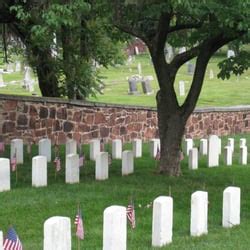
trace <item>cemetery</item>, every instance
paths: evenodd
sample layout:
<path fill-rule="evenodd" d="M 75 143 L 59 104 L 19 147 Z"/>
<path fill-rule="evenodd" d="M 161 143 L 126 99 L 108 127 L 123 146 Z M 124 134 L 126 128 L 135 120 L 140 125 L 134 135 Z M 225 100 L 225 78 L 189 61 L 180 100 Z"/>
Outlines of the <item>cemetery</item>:
<path fill-rule="evenodd" d="M 250 49 L 249 42 L 250 2 L 242 0 L 234 1 L 140 1 L 129 0 L 119 1 L 53 1 L 13 1 L 7 0 L 0 4 L 0 250 L 66 250 L 97 249 L 110 250 L 183 249 L 187 250 L 202 249 L 249 249 L 250 241 L 250 181 L 250 102 L 249 68 Z"/>

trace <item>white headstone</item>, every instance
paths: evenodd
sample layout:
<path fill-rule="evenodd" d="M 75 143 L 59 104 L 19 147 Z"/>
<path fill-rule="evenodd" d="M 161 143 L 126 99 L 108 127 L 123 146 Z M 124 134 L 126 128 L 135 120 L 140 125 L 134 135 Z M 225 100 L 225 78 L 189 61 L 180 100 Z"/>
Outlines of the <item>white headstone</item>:
<path fill-rule="evenodd" d="M 189 169 L 195 170 L 193 169 L 198 169 L 198 150 L 197 148 L 193 148 L 189 150 Z"/>
<path fill-rule="evenodd" d="M 4 232 L 0 231 L 0 250 L 4 250 L 3 247 L 3 233 Z"/>
<path fill-rule="evenodd" d="M 239 187 L 228 187 L 224 190 L 223 195 L 223 212 L 222 223 L 223 227 L 228 228 L 235 226 L 240 224 L 240 209 L 241 191 Z"/>
<path fill-rule="evenodd" d="M 79 183 L 79 155 L 75 154 L 68 154 L 66 157 L 66 162 L 65 179 L 66 183 L 71 183 L 69 184 L 75 183 Z"/>
<path fill-rule="evenodd" d="M 239 143 L 239 147 L 246 146 L 246 138 L 241 138 Z"/>
<path fill-rule="evenodd" d="M 31 76 L 31 72 L 33 70 L 29 67 L 25 67 L 24 80 L 24 85 L 27 90 L 29 87 L 30 82 L 34 80 L 32 78 Z"/>
<path fill-rule="evenodd" d="M 71 225 L 70 218 L 66 217 L 55 216 L 50 218 L 45 221 L 44 226 L 44 245 L 43 250 L 70 250 L 72 249 L 71 242 Z"/>
<path fill-rule="evenodd" d="M 47 160 L 46 156 L 40 156 L 40 155 L 32 158 L 32 186 L 37 187 L 47 186 Z"/>
<path fill-rule="evenodd" d="M 210 69 L 209 74 L 209 79 L 214 79 L 214 73 L 212 69 Z"/>
<path fill-rule="evenodd" d="M 101 152 L 96 156 L 95 171 L 95 176 L 96 180 L 104 180 L 108 179 L 109 170 L 108 161 L 108 152 Z"/>
<path fill-rule="evenodd" d="M 164 196 L 160 196 L 155 199 L 153 203 L 153 212 L 152 233 L 152 246 L 155 247 L 161 247 L 172 242 L 172 238 L 173 216 L 173 199 L 172 197 Z"/>
<path fill-rule="evenodd" d="M 188 138 L 184 140 L 184 151 L 186 155 L 189 155 L 189 151 L 193 148 L 193 140 L 194 139 Z"/>
<path fill-rule="evenodd" d="M 39 140 L 39 155 L 46 156 L 47 160 L 47 162 L 51 162 L 51 140 L 47 138 Z"/>
<path fill-rule="evenodd" d="M 151 139 L 150 142 L 150 155 L 151 157 L 155 157 L 157 153 L 158 148 L 160 151 L 160 139 Z"/>
<path fill-rule="evenodd" d="M 0 158 L 0 192 L 5 191 L 6 191 L 10 190 L 11 186 L 10 179 L 10 160 L 6 158 Z"/>
<path fill-rule="evenodd" d="M 112 158 L 115 159 L 121 159 L 122 157 L 122 141 L 119 139 L 114 139 L 116 140 L 112 140 Z"/>
<path fill-rule="evenodd" d="M 201 155 L 207 155 L 208 147 L 208 140 L 206 139 L 200 139 L 200 143 L 199 152 Z"/>
<path fill-rule="evenodd" d="M 234 138 L 228 138 L 228 141 L 227 146 L 231 147 L 232 153 L 234 152 Z"/>
<path fill-rule="evenodd" d="M 207 234 L 208 230 L 207 224 L 208 212 L 208 193 L 203 191 L 197 191 L 192 194 L 191 199 L 191 217 L 190 232 L 191 236 L 200 236 L 204 234 Z"/>
<path fill-rule="evenodd" d="M 134 162 L 133 153 L 134 152 L 126 150 L 128 151 L 123 151 L 122 156 L 122 175 L 126 175 L 131 174 L 134 172 Z"/>
<path fill-rule="evenodd" d="M 185 96 L 185 82 L 183 81 L 179 81 L 179 95 L 181 96 Z"/>
<path fill-rule="evenodd" d="M 224 149 L 224 159 L 225 165 L 229 166 L 232 165 L 232 150 L 231 146 L 225 146 Z"/>
<path fill-rule="evenodd" d="M 96 157 L 100 152 L 100 140 L 96 139 L 94 139 L 90 141 L 90 160 L 91 160 L 95 161 Z"/>
<path fill-rule="evenodd" d="M 232 50 L 228 50 L 227 53 L 227 58 L 234 57 L 235 57 L 235 52 Z"/>
<path fill-rule="evenodd" d="M 68 139 L 66 142 L 66 156 L 69 154 L 77 154 L 77 143 L 76 141 L 72 139 Z"/>
<path fill-rule="evenodd" d="M 217 135 L 210 135 L 208 141 L 208 167 L 215 167 L 219 165 L 219 139 Z"/>
<path fill-rule="evenodd" d="M 16 72 L 20 72 L 21 70 L 21 62 L 20 61 L 16 61 L 15 66 L 15 70 Z"/>
<path fill-rule="evenodd" d="M 103 250 L 126 250 L 127 248 L 127 224 L 126 207 L 120 206 L 110 206 L 104 210 L 103 232 Z"/>
<path fill-rule="evenodd" d="M 141 63 L 138 63 L 137 67 L 138 71 L 138 73 L 141 77 L 142 73 L 142 68 Z"/>
<path fill-rule="evenodd" d="M 140 139 L 133 139 L 132 142 L 133 153 L 135 158 L 143 157 L 142 156 L 142 140 Z"/>
<path fill-rule="evenodd" d="M 240 147 L 240 151 L 239 164 L 243 165 L 247 165 L 247 152 L 248 154 L 247 150 L 247 146 L 242 146 L 244 147 Z"/>
<path fill-rule="evenodd" d="M 16 159 L 18 164 L 23 163 L 23 140 L 21 139 L 14 139 L 12 140 L 11 141 L 11 159 L 13 158 L 16 153 Z"/>
<path fill-rule="evenodd" d="M 137 46 L 135 46 L 135 54 L 138 55 L 139 55 L 139 50 Z"/>
<path fill-rule="evenodd" d="M 3 77 L 3 73 L 4 72 L 0 71 L 0 87 L 5 87 L 6 85 L 4 83 Z"/>

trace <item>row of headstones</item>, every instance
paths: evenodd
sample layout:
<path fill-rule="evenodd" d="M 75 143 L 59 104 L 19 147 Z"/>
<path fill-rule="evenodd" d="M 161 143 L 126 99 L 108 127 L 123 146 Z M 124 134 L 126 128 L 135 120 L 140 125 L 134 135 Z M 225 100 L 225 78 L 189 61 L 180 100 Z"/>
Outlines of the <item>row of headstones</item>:
<path fill-rule="evenodd" d="M 221 140 L 218 136 L 214 135 L 210 135 L 208 139 L 202 139 L 200 140 L 200 144 L 199 151 L 200 155 L 207 155 L 207 156 L 208 162 L 207 160 L 208 167 L 214 167 L 219 166 L 219 156 L 221 153 Z M 198 148 L 193 147 L 194 144 L 192 139 L 189 138 L 184 140 L 185 154 L 189 156 L 189 168 L 192 169 L 197 169 L 198 167 Z M 224 147 L 224 160 L 225 164 L 229 166 L 232 165 L 232 160 L 235 147 L 234 146 L 234 138 L 228 138 L 227 146 Z M 240 149 L 240 151 L 239 164 L 244 165 L 248 164 L 247 163 L 247 156 L 248 152 L 245 138 L 241 138 L 239 143 Z"/>
<path fill-rule="evenodd" d="M 114 205 L 109 207 L 104 210 L 103 235 L 103 250 L 127 250 L 127 222 L 126 207 Z M 169 196 L 159 196 L 154 200 L 153 205 L 152 232 L 152 247 L 160 247 L 172 243 L 173 227 L 173 198 Z M 44 226 L 44 250 L 58 249 L 63 250 L 71 250 L 71 223 L 70 218 L 55 216 L 57 217 L 52 217 L 45 221 Z M 208 233 L 208 193 L 204 191 L 196 191 L 191 196 L 191 207 L 190 230 L 190 236 L 200 236 Z M 225 228 L 229 228 L 240 224 L 240 201 L 241 191 L 239 187 L 227 187 L 223 193 L 222 226 Z M 1 248 L 1 235 L 0 233 L 0 250 Z"/>
<path fill-rule="evenodd" d="M 16 158 L 18 165 L 23 163 L 23 139 L 11 139 L 11 145 L 10 158 L 12 159 L 16 153 Z M 39 152 L 38 154 L 47 157 L 47 161 L 50 162 L 51 160 L 51 139 L 45 138 L 40 140 L 38 144 Z M 119 138 L 112 141 L 112 159 L 122 159 L 122 142 Z M 98 139 L 94 139 L 90 141 L 90 160 L 96 160 L 96 155 L 101 152 L 101 141 Z M 132 139 L 132 149 L 133 155 L 137 158 L 142 156 L 142 139 Z M 65 155 L 72 154 L 77 154 L 77 142 L 72 139 L 66 141 L 66 148 Z M 150 139 L 150 156 L 155 157 L 157 150 L 160 146 L 160 139 Z"/>

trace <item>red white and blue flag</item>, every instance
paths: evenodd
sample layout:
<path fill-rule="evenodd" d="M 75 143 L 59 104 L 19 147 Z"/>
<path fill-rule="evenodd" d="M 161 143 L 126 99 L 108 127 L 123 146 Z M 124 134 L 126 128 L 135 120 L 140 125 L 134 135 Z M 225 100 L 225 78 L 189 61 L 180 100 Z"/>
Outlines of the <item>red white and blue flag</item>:
<path fill-rule="evenodd" d="M 17 163 L 16 152 L 11 159 L 10 164 L 11 162 L 11 168 L 12 172 L 16 171 L 17 167 Z"/>
<path fill-rule="evenodd" d="M 58 173 L 61 169 L 61 162 L 60 157 L 57 156 L 54 161 L 55 168 Z"/>
<path fill-rule="evenodd" d="M 136 227 L 135 214 L 134 204 L 131 202 L 127 207 L 126 211 L 127 213 L 127 217 L 129 221 L 132 228 L 133 229 Z"/>
<path fill-rule="evenodd" d="M 0 152 L 4 152 L 5 150 L 5 146 L 4 142 L 0 142 Z"/>
<path fill-rule="evenodd" d="M 76 235 L 79 239 L 83 240 L 84 238 L 84 229 L 82 215 L 80 209 L 78 209 L 78 211 L 76 215 L 74 224 L 76 225 Z"/>
<path fill-rule="evenodd" d="M 4 250 L 22 250 L 23 248 L 22 249 L 22 244 L 20 240 L 13 227 L 10 227 L 4 240 L 3 247 Z"/>
<path fill-rule="evenodd" d="M 160 159 L 160 149 L 158 145 L 157 147 L 157 151 L 155 156 L 155 160 L 159 161 Z"/>

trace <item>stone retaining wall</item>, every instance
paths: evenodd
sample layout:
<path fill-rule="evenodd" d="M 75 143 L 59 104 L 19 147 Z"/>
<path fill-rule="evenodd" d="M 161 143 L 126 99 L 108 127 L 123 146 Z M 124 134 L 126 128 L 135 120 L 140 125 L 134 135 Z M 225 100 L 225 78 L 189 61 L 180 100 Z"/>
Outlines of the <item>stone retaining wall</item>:
<path fill-rule="evenodd" d="M 86 144 L 91 138 L 102 138 L 106 141 L 116 138 L 120 138 L 124 141 L 129 141 L 134 138 L 141 138 L 145 141 L 158 136 L 156 109 L 143 107 L 101 104 L 66 100 L 55 98 L 25 97 L 15 96 L 0 95 L 0 131 L 5 141 L 8 142 L 13 138 L 24 138 L 25 141 L 33 139 L 37 142 L 40 138 L 47 137 L 59 143 L 64 143 L 67 137 L 76 139 L 78 141 L 81 139 Z M 186 127 L 186 136 L 196 138 L 205 137 L 210 134 L 224 135 L 250 132 L 250 106 L 239 106 L 241 107 L 197 109 L 190 118 Z"/>

